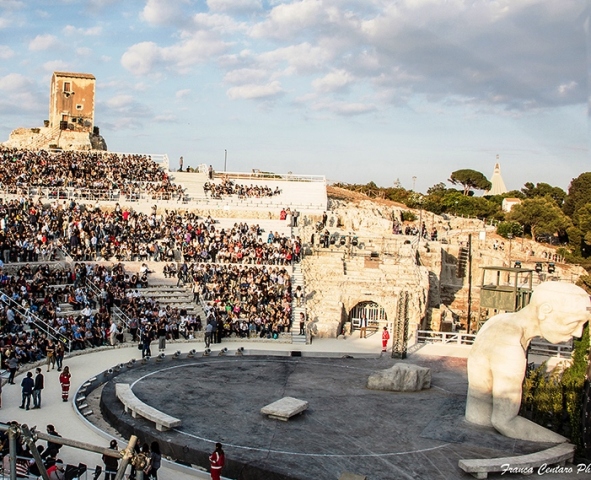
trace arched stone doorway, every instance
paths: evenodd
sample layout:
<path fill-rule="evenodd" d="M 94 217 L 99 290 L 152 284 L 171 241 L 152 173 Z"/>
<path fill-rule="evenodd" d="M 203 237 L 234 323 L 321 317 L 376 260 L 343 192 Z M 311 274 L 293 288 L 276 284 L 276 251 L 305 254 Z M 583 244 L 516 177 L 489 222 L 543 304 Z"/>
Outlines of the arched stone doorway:
<path fill-rule="evenodd" d="M 350 311 L 348 316 L 348 320 L 350 331 L 352 332 L 360 329 L 360 319 L 364 314 L 367 319 L 367 329 L 368 333 L 375 333 L 388 324 L 387 314 L 384 308 L 375 302 L 368 301 L 366 302 L 361 302 L 355 305 Z"/>

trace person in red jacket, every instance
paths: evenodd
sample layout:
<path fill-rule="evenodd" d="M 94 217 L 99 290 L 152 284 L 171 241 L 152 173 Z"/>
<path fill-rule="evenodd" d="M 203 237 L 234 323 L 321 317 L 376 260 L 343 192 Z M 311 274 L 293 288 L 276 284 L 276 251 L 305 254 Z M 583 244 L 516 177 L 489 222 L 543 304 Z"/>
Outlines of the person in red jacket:
<path fill-rule="evenodd" d="M 70 386 L 71 380 L 70 381 L 71 375 L 68 366 L 65 366 L 59 377 L 59 379 L 62 389 L 62 398 L 63 402 L 67 402 L 68 400 Z"/>
<path fill-rule="evenodd" d="M 221 480 L 221 471 L 225 463 L 225 456 L 224 452 L 222 448 L 222 443 L 216 443 L 214 452 L 209 456 L 210 464 L 210 474 L 212 480 Z"/>
<path fill-rule="evenodd" d="M 382 352 L 386 352 L 387 350 L 387 345 L 390 338 L 389 331 L 388 333 L 387 327 L 383 327 L 382 338 Z"/>

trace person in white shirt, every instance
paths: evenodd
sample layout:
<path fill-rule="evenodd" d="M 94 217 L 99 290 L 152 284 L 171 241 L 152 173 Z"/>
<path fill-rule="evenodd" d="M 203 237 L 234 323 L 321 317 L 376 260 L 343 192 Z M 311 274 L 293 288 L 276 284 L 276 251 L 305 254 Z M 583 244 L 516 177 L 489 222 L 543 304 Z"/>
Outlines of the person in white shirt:
<path fill-rule="evenodd" d="M 117 325 L 115 321 L 113 320 L 110 327 L 109 332 L 109 339 L 111 346 L 115 346 L 117 341 L 117 336 L 119 333 Z"/>

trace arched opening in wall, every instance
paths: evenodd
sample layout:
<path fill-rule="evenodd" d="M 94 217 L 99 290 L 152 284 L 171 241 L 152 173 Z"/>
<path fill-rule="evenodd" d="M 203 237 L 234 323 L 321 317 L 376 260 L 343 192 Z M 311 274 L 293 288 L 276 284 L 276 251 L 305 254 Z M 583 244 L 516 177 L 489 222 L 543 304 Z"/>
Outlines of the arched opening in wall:
<path fill-rule="evenodd" d="M 351 309 L 348 316 L 348 320 L 351 331 L 360 330 L 360 336 L 363 337 L 367 335 L 371 335 L 379 331 L 385 326 L 387 326 L 388 321 L 385 309 L 377 303 L 369 301 L 370 302 L 360 302 Z"/>

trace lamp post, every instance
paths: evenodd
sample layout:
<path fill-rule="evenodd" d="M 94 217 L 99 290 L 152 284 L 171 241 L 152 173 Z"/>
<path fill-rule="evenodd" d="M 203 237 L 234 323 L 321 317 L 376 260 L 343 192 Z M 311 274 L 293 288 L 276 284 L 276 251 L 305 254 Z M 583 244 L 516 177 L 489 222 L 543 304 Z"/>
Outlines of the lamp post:
<path fill-rule="evenodd" d="M 512 243 L 513 235 L 512 233 L 508 233 L 507 238 L 508 238 L 510 243 L 509 246 L 509 267 L 511 267 L 511 261 Z"/>
<path fill-rule="evenodd" d="M 227 156 L 227 149 L 225 149 L 224 164 L 224 172 L 226 172 Z"/>

